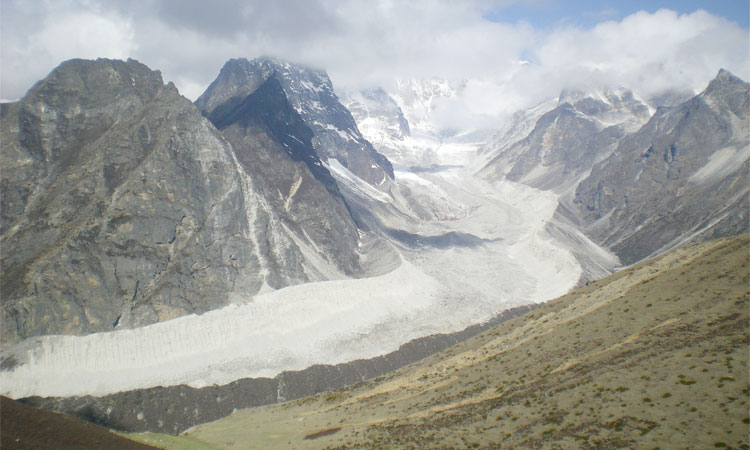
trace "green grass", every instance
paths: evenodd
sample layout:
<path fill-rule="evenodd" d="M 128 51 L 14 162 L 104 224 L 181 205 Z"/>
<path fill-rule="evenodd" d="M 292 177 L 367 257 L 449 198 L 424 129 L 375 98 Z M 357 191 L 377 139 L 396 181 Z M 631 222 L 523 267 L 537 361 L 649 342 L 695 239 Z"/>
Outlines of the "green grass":
<path fill-rule="evenodd" d="M 175 436 L 164 434 L 146 432 L 144 433 L 120 433 L 122 436 L 135 441 L 150 445 L 167 450 L 211 450 L 219 448 L 192 437 L 186 436 Z"/>

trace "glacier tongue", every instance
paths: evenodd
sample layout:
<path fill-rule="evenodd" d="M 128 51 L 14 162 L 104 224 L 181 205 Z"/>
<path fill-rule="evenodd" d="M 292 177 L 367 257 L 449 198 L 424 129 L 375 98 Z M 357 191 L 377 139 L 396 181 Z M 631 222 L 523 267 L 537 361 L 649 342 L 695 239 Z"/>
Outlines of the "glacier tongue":
<path fill-rule="evenodd" d="M 315 364 L 334 364 L 382 355 L 411 340 L 435 333 L 453 332 L 487 320 L 506 309 L 563 295 L 579 281 L 583 270 L 568 246 L 548 233 L 559 196 L 507 180 L 491 183 L 474 178 L 472 167 L 477 163 L 479 144 L 458 135 L 448 139 L 414 127 L 410 136 L 382 140 L 390 145 L 398 167 L 396 180 L 375 189 L 331 157 L 326 165 L 349 198 L 370 215 L 373 231 L 389 237 L 389 241 L 378 240 L 370 233 L 360 233 L 361 257 L 378 277 L 308 283 L 250 296 L 235 293 L 229 306 L 200 315 L 192 315 L 141 328 L 80 336 L 48 336 L 26 341 L 5 350 L 4 358 L 12 356 L 18 363 L 12 370 L 0 371 L 0 392 L 11 397 L 99 395 L 140 388 L 185 384 L 196 387 L 227 383 L 245 377 L 272 377 L 286 370 L 300 370 Z M 375 123 L 365 131 L 382 137 L 389 134 Z"/>
<path fill-rule="evenodd" d="M 440 187 L 434 192 L 449 193 L 453 201 L 464 204 L 470 212 L 463 218 L 421 224 L 428 244 L 411 247 L 395 241 L 394 245 L 402 255 L 400 265 L 386 274 L 369 278 L 318 282 L 288 287 L 251 298 L 237 294 L 232 305 L 200 315 L 191 315 L 141 328 L 80 336 L 46 336 L 6 349 L 4 356 L 12 355 L 19 363 L 13 370 L 0 372 L 1 393 L 16 398 L 34 395 L 47 396 L 102 395 L 131 389 L 184 384 L 196 387 L 227 383 L 243 377 L 271 377 L 283 371 L 303 369 L 314 364 L 333 364 L 381 355 L 394 350 L 407 341 L 434 333 L 455 331 L 486 320 L 505 309 L 562 295 L 576 283 L 582 271 L 570 252 L 547 235 L 544 225 L 549 221 L 557 204 L 555 196 L 509 181 L 492 186 L 464 179 L 461 171 L 452 168 L 441 174 L 410 174 L 409 179 L 424 178 L 423 182 Z M 465 244 L 455 236 L 471 236 L 473 240 Z"/>

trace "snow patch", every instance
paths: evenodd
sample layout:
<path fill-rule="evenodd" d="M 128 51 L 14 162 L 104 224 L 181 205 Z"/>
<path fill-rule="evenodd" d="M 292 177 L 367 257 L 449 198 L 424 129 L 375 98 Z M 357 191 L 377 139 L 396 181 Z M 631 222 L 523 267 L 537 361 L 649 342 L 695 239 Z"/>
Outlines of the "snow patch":
<path fill-rule="evenodd" d="M 730 146 L 721 149 L 711 155 L 708 162 L 691 176 L 688 180 L 695 183 L 703 183 L 725 177 L 741 168 L 742 164 L 750 157 L 750 147 L 746 146 L 739 148 L 735 146 Z"/>
<path fill-rule="evenodd" d="M 289 211 L 291 204 L 292 199 L 297 192 L 302 182 L 302 177 L 298 176 L 295 181 L 290 188 L 289 194 L 285 201 L 285 208 L 288 212 Z"/>
<path fill-rule="evenodd" d="M 390 196 L 376 189 L 343 166 L 336 158 L 329 158 L 327 167 L 338 182 L 345 184 L 363 197 L 372 199 L 382 203 L 390 203 L 394 200 Z"/>

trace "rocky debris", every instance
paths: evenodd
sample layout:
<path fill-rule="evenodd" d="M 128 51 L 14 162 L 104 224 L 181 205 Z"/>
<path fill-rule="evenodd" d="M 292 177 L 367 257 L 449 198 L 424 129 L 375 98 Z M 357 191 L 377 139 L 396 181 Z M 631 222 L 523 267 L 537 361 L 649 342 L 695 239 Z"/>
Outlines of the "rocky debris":
<path fill-rule="evenodd" d="M 210 119 L 218 106 L 228 107 L 239 104 L 273 75 L 277 78 L 290 105 L 300 116 L 313 133 L 312 144 L 320 159 L 327 164 L 330 157 L 335 159 L 360 178 L 373 185 L 378 186 L 393 178 L 393 170 L 389 161 L 374 149 L 370 143 L 362 137 L 351 114 L 338 100 L 330 80 L 324 71 L 300 66 L 265 57 L 249 61 L 243 58 L 229 60 L 221 70 L 217 78 L 194 103 Z"/>

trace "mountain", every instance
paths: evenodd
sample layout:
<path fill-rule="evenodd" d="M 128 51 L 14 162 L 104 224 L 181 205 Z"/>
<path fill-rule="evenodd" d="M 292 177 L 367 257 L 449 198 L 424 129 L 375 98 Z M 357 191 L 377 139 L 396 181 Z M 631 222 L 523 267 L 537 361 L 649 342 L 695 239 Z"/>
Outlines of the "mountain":
<path fill-rule="evenodd" d="M 587 174 L 593 164 L 608 156 L 615 148 L 618 142 L 630 131 L 634 131 L 650 117 L 649 107 L 627 89 L 587 92 L 563 91 L 558 100 L 556 107 L 540 115 L 549 104 L 544 103 L 513 118 L 511 127 L 502 135 L 498 135 L 482 152 L 494 156 L 478 174 L 489 179 L 505 178 L 538 188 L 563 192 L 579 181 L 580 177 Z M 530 127 L 529 123 L 534 123 L 534 128 L 520 140 L 511 140 Z"/>
<path fill-rule="evenodd" d="M 559 194 L 560 205 L 552 225 L 558 237 L 572 236 L 580 230 L 595 243 L 613 252 L 623 264 L 630 264 L 695 240 L 731 235 L 750 229 L 747 206 L 750 147 L 748 84 L 722 69 L 704 92 L 683 102 L 687 92 L 667 91 L 650 99 L 659 106 L 651 116 L 652 108 L 629 90 L 583 92 L 564 91 L 553 109 L 546 103 L 516 114 L 510 124 L 480 151 L 480 161 L 485 161 L 477 174 L 491 181 L 507 179 Z M 605 265 L 582 261 L 584 265 L 606 269 Z"/>
<path fill-rule="evenodd" d="M 227 418 L 189 429 L 166 448 L 179 448 L 189 443 L 240 449 L 249 443 L 266 448 L 649 448 L 668 446 L 678 448 L 745 448 L 748 444 L 747 329 L 750 324 L 747 260 L 750 240 L 749 234 L 685 247 L 624 270 L 556 299 L 530 313 L 504 323 L 440 353 L 376 379 L 283 404 L 237 411 Z M 157 434 L 130 436 L 150 444 L 162 438 Z"/>
<path fill-rule="evenodd" d="M 373 142 L 379 142 L 386 139 L 402 140 L 411 135 L 409 123 L 406 119 L 402 110 L 391 96 L 382 88 L 371 88 L 353 92 L 345 92 L 340 100 L 351 113 L 361 131 L 366 135 L 365 129 L 373 128 L 375 132 L 382 132 L 383 136 L 379 139 L 369 139 Z M 372 122 L 382 122 L 382 125 L 378 124 L 372 124 Z"/>
<path fill-rule="evenodd" d="M 246 297 L 260 291 L 311 281 L 346 277 L 359 271 L 356 228 L 330 174 L 321 165 L 311 144 L 314 135 L 290 105 L 273 79 L 238 108 L 221 117 L 221 133 L 171 84 L 164 85 L 160 74 L 135 61 L 99 60 L 71 60 L 62 64 L 18 102 L 2 105 L 0 127 L 2 166 L 0 232 L 2 275 L 2 343 L 45 334 L 82 334 L 144 325 L 223 306 L 238 294 Z"/>
<path fill-rule="evenodd" d="M 397 164 L 402 163 L 406 154 L 414 153 L 411 144 L 411 128 L 401 109 L 392 97 L 382 88 L 371 88 L 357 91 L 347 91 L 340 93 L 341 101 L 351 113 L 364 137 L 373 144 L 377 151 L 383 154 L 391 161 Z"/>
<path fill-rule="evenodd" d="M 229 101 L 214 108 L 209 118 L 231 145 L 243 170 L 253 181 L 251 188 L 260 191 L 268 206 L 265 212 L 270 217 L 260 219 L 267 223 L 267 236 L 273 236 L 273 229 L 282 226 L 284 230 L 290 230 L 296 245 L 302 253 L 285 256 L 266 269 L 269 278 L 278 277 L 287 265 L 301 269 L 300 278 L 305 281 L 338 278 L 355 273 L 359 269 L 358 254 L 359 232 L 336 182 L 319 158 L 312 141 L 314 134 L 288 102 L 277 74 L 273 73 L 240 103 Z M 258 246 L 274 246 L 271 240 L 259 239 Z M 271 285 L 275 288 L 291 284 L 280 279 Z"/>
<path fill-rule="evenodd" d="M 332 83 L 324 71 L 307 68 L 270 58 L 258 58 L 251 61 L 243 58 L 229 60 L 221 70 L 217 78 L 195 102 L 203 114 L 213 120 L 219 107 L 225 109 L 241 103 L 270 77 L 275 75 L 290 106 L 298 113 L 305 124 L 313 133 L 312 144 L 322 162 L 328 165 L 331 159 L 335 159 L 352 173 L 374 186 L 379 186 L 393 178 L 393 170 L 389 161 L 375 150 L 369 142 L 362 137 L 351 114 L 339 101 L 333 90 Z"/>
<path fill-rule="evenodd" d="M 749 193 L 748 175 L 750 171 L 750 85 L 722 69 L 704 91 L 692 99 L 677 106 L 660 108 L 640 130 L 621 139 L 613 153 L 593 167 L 589 176 L 577 186 L 572 201 L 562 206 L 562 211 L 580 224 L 587 235 L 615 252 L 626 265 L 679 245 L 696 240 L 735 234 L 750 229 Z"/>

